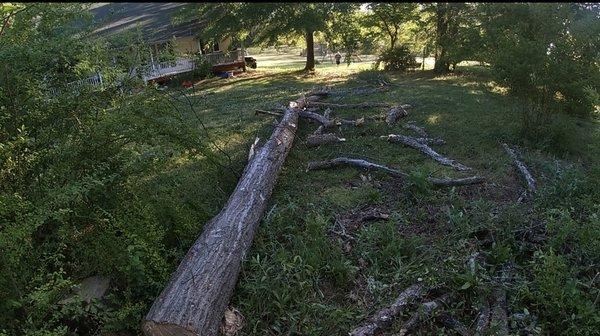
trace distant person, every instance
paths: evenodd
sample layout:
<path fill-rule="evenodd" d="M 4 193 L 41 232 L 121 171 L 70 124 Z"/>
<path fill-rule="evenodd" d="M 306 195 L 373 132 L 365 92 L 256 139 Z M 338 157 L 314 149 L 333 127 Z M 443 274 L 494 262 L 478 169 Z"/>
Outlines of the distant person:
<path fill-rule="evenodd" d="M 339 65 L 341 60 L 342 55 L 338 52 L 340 51 L 336 52 L 335 57 L 334 55 L 336 62 L 336 64 Z"/>

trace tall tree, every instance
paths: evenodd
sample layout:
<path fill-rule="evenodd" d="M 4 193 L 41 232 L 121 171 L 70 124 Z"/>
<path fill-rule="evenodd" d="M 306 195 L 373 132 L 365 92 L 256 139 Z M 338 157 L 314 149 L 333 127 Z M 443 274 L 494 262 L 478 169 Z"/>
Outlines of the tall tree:
<path fill-rule="evenodd" d="M 207 27 L 200 33 L 201 37 L 222 37 L 234 35 L 247 35 L 252 30 L 254 37 L 254 41 L 258 43 L 274 43 L 279 37 L 286 36 L 292 37 L 301 36 L 305 38 L 307 51 L 305 70 L 314 70 L 315 63 L 314 54 L 314 32 L 325 30 L 327 21 L 336 13 L 350 13 L 358 8 L 358 4 L 348 3 L 223 3 L 219 4 L 209 4 L 193 5 L 198 9 L 191 15 L 200 15 Z M 189 19 L 189 14 L 185 15 Z"/>
<path fill-rule="evenodd" d="M 396 45 L 403 25 L 408 22 L 417 19 L 418 15 L 418 4 L 414 3 L 371 3 L 368 7 L 370 11 L 369 19 L 369 23 L 380 28 L 382 32 L 388 36 L 390 41 L 390 48 L 393 49 Z"/>
<path fill-rule="evenodd" d="M 435 28 L 435 62 L 434 71 L 441 73 L 449 72 L 451 65 L 455 65 L 462 60 L 477 58 L 477 49 L 480 42 L 479 37 L 479 25 L 476 19 L 477 8 L 477 4 L 457 3 L 432 3 L 423 6 L 422 14 L 428 19 L 428 23 Z"/>

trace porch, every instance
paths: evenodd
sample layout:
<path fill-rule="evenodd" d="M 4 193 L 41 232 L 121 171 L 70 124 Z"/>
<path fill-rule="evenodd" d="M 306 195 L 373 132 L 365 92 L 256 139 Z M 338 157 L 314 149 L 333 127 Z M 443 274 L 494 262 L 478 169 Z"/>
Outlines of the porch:
<path fill-rule="evenodd" d="M 187 58 L 180 58 L 174 61 L 160 62 L 153 62 L 143 67 L 140 74 L 145 83 L 156 80 L 161 78 L 168 77 L 179 74 L 189 72 L 195 69 L 196 65 L 194 60 Z M 228 52 L 224 52 L 220 51 L 207 54 L 202 54 L 200 57 L 212 65 L 213 73 L 233 70 L 241 68 L 245 71 L 245 63 L 243 50 L 238 49 Z"/>

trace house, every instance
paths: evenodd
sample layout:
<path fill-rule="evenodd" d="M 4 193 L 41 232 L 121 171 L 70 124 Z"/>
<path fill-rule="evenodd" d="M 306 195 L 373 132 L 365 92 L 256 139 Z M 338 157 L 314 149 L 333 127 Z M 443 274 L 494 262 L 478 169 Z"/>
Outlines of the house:
<path fill-rule="evenodd" d="M 245 69 L 244 55 L 243 50 L 237 50 L 229 51 L 232 41 L 229 37 L 219 41 L 203 41 L 198 38 L 198 33 L 203 27 L 200 20 L 195 20 L 174 24 L 173 19 L 178 12 L 182 10 L 188 3 L 94 3 L 90 8 L 96 28 L 92 34 L 106 37 L 128 31 L 140 30 L 144 43 L 148 43 L 150 51 L 150 63 L 144 66 L 140 73 L 145 82 L 154 80 L 193 70 L 195 65 L 193 60 L 197 55 L 201 55 L 213 65 L 213 70 L 231 70 L 239 68 Z M 160 54 L 165 51 L 169 48 L 180 56 L 176 61 L 160 62 Z"/>

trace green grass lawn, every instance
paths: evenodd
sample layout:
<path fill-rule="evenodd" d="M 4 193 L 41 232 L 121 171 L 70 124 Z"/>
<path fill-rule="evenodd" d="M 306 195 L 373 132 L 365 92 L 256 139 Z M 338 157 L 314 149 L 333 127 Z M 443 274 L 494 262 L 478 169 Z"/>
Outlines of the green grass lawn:
<path fill-rule="evenodd" d="M 213 146 L 216 154 L 240 173 L 244 167 L 248 149 L 255 137 L 268 138 L 276 121 L 274 117 L 254 114 L 254 109 L 269 109 L 295 99 L 313 87 L 327 85 L 342 89 L 378 84 L 379 77 L 393 84 L 386 93 L 328 97 L 327 102 L 352 103 L 371 101 L 413 105 L 408 116 L 392 127 L 381 121 L 369 121 L 361 127 L 341 127 L 336 133 L 348 141 L 311 150 L 303 141 L 318 126 L 302 120 L 293 147 L 282 170 L 268 208 L 243 267 L 231 304 L 247 318 L 242 335 L 344 335 L 381 307 L 391 304 L 400 291 L 419 280 L 429 285 L 440 285 L 453 296 L 446 308 L 468 327 L 473 325 L 479 304 L 491 290 L 497 270 L 507 260 L 516 262 L 518 275 L 508 289 L 509 312 L 536 314 L 542 334 L 572 333 L 590 334 L 598 328 L 597 297 L 600 293 L 596 277 L 599 258 L 598 200 L 588 195 L 600 178 L 600 123 L 564 117 L 564 151 L 535 146 L 520 137 L 520 104 L 489 80 L 486 67 L 459 67 L 456 74 L 436 78 L 429 70 L 403 74 L 370 71 L 372 59 L 349 65 L 319 64 L 313 76 L 294 71 L 303 68 L 303 58 L 296 56 L 257 55 L 258 69 L 231 79 L 206 79 L 187 91 L 196 112 L 187 114 L 186 124 L 199 126 L 198 119 L 203 121 L 216 145 L 231 157 L 230 162 Z M 174 156 L 171 170 L 135 184 L 166 209 L 179 209 L 182 202 L 195 212 L 189 224 L 176 230 L 176 247 L 170 267 L 174 268 L 201 231 L 203 223 L 221 209 L 235 185 L 238 177 L 210 164 L 203 158 L 184 153 Z M 474 169 L 463 173 L 441 165 L 413 149 L 386 142 L 379 137 L 393 133 L 415 135 L 402 127 L 409 119 L 424 127 L 432 137 L 441 137 L 447 144 L 433 147 L 441 153 Z M 408 181 L 397 181 L 379 173 L 346 168 L 305 172 L 307 162 L 339 156 L 359 157 L 391 166 L 412 175 Z M 524 161 L 539 180 L 540 194 L 532 203 L 515 203 L 525 186 L 498 142 L 521 146 Z M 460 177 L 477 174 L 486 177 L 485 185 L 435 190 L 423 184 L 423 176 Z M 384 116 L 386 109 L 374 108 L 361 110 L 335 109 L 332 115 L 348 118 Z M 477 251 L 488 253 L 488 265 L 472 274 L 466 265 L 469 256 Z M 388 220 L 358 223 L 355 214 L 374 209 L 389 214 Z M 416 334 L 451 334 L 439 324 L 428 320 Z M 348 240 L 330 232 L 338 218 L 355 240 Z M 394 335 L 408 316 L 402 316 L 384 335 Z M 523 238 L 532 233 L 545 235 L 542 243 L 532 243 Z M 172 204 L 160 204 L 165 198 L 173 200 Z M 177 88 L 169 92 L 180 95 Z"/>

